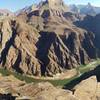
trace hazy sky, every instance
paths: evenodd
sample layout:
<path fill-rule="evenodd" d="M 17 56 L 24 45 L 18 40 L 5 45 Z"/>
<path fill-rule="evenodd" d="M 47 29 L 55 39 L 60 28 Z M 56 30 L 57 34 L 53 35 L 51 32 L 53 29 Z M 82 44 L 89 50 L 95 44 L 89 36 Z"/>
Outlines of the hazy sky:
<path fill-rule="evenodd" d="M 4 9 L 8 9 L 12 11 L 15 11 L 24 7 L 32 4 L 35 3 L 39 2 L 41 0 L 0 0 L 0 10 L 1 8 Z M 64 0 L 66 4 L 87 4 L 89 1 L 92 5 L 99 6 L 100 6 L 100 0 Z"/>

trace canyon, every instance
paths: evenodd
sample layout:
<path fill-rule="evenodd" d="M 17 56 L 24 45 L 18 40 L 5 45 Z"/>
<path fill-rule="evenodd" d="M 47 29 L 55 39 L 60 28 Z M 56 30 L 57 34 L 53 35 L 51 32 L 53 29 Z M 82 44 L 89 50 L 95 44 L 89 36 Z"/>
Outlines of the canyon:
<path fill-rule="evenodd" d="M 100 21 L 100 14 L 96 12 L 98 8 L 94 7 L 90 4 L 89 4 L 79 11 L 86 9 L 85 12 L 79 12 L 78 6 L 73 5 L 73 10 L 61 0 L 43 0 L 38 4 L 29 6 L 17 11 L 17 12 L 13 13 L 8 10 L 0 10 L 0 74 L 0 100 L 85 100 L 83 99 L 90 100 L 100 100 L 100 46 L 99 44 L 100 40 L 100 36 L 99 34 L 100 30 L 99 25 L 100 27 L 99 19 Z M 64 85 L 54 86 L 60 83 Z M 6 74 L 8 70 L 11 74 Z M 66 84 L 62 83 L 66 81 Z"/>

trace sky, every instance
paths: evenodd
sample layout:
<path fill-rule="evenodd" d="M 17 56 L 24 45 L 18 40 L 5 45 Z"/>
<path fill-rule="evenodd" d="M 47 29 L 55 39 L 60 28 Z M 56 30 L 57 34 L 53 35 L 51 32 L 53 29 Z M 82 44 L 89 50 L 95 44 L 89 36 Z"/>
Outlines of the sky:
<path fill-rule="evenodd" d="M 37 3 L 42 0 L 0 0 L 0 9 L 8 9 L 14 12 L 18 10 L 19 9 L 24 8 L 26 6 L 32 5 L 33 3 Z M 100 8 L 100 0 L 65 0 L 63 1 L 67 4 L 87 4 L 89 1 L 92 5 L 99 6 Z"/>

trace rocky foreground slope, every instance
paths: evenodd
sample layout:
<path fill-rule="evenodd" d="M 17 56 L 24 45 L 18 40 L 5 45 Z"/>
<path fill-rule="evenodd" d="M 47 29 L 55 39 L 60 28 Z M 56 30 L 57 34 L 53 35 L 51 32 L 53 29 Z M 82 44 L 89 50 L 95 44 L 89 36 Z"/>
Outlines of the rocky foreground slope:
<path fill-rule="evenodd" d="M 0 23 L 0 43 L 1 47 L 0 52 L 1 57 L 0 58 L 0 65 L 10 70 L 13 70 L 23 74 L 26 74 L 39 76 L 43 75 L 52 76 L 55 74 L 63 72 L 69 69 L 75 68 L 76 67 L 82 64 L 86 64 L 90 62 L 92 59 L 96 59 L 97 58 L 99 54 L 99 50 L 97 46 L 95 44 L 95 34 L 93 34 L 93 32 L 83 29 L 85 28 L 80 28 L 73 24 L 73 22 L 80 20 L 84 17 L 81 16 L 70 12 L 69 11 L 68 7 L 65 6 L 62 0 L 55 0 L 57 1 L 52 0 L 52 4 L 50 0 L 47 0 L 42 2 L 36 7 L 30 11 L 29 9 L 29 12 L 25 12 L 25 11 L 18 14 L 17 16 L 13 17 L 7 17 L 1 20 Z"/>
<path fill-rule="evenodd" d="M 54 87 L 51 83 L 47 82 L 35 83 L 27 83 L 24 81 L 19 80 L 17 79 L 12 75 L 6 76 L 2 76 L 0 73 L 0 100 L 85 100 L 83 99 L 90 100 L 100 100 L 100 65 L 94 69 L 86 73 L 85 73 L 77 78 L 69 82 L 69 84 L 66 84 L 63 89 L 59 87 Z"/>
<path fill-rule="evenodd" d="M 33 83 L 27 84 L 24 82 L 17 79 L 13 76 L 9 76 L 3 77 L 5 76 L 0 76 L 0 81 L 1 79 L 0 86 L 0 99 L 3 100 L 85 100 L 83 99 L 90 100 L 100 100 L 100 83 L 98 82 L 97 81 L 96 76 L 92 76 L 84 80 L 83 80 L 72 89 L 73 90 L 62 89 L 58 87 L 54 87 L 51 83 L 45 82 L 35 84 Z"/>

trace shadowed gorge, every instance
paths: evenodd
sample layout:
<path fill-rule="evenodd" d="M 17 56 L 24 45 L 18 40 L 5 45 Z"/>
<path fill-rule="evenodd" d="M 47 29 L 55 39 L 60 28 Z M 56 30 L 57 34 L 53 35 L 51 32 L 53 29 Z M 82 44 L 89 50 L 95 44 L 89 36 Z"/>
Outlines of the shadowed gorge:
<path fill-rule="evenodd" d="M 98 21 L 100 18 L 100 14 L 99 14 L 95 16 L 88 15 L 83 19 L 85 20 L 75 22 L 75 26 L 76 24 L 77 26 L 85 29 L 91 32 L 93 32 L 93 33 L 95 36 L 94 42 L 97 48 L 100 48 L 100 45 L 98 44 L 100 39 L 99 40 L 100 34 L 99 36 L 100 30 L 99 26 L 100 26 Z"/>
<path fill-rule="evenodd" d="M 98 66 L 93 70 L 85 73 L 74 80 L 73 80 L 63 87 L 66 89 L 70 89 L 71 90 L 72 89 L 82 81 L 89 78 L 93 76 L 96 76 L 98 82 L 100 82 L 100 65 Z"/>
<path fill-rule="evenodd" d="M 46 71 L 46 65 L 47 67 L 50 61 L 48 57 L 49 50 L 51 46 L 54 42 L 56 38 L 56 37 L 55 33 L 49 32 L 51 33 L 47 32 L 40 32 L 40 36 L 41 35 L 38 42 L 36 44 L 37 48 L 36 57 L 41 61 L 42 61 L 41 67 L 41 71 L 44 76 Z"/>
<path fill-rule="evenodd" d="M 19 67 L 21 62 L 21 58 L 22 54 L 21 56 L 21 51 L 19 51 L 18 56 L 13 66 L 12 66 L 16 71 L 17 72 L 21 73 L 22 74 L 23 73 L 21 69 Z"/>
<path fill-rule="evenodd" d="M 8 52 L 11 46 L 14 46 L 14 40 L 16 36 L 16 29 L 15 31 L 14 27 L 12 27 L 12 37 L 6 42 L 5 47 L 2 51 L 1 54 L 0 63 L 2 63 L 3 67 L 5 65 L 6 61 L 6 57 L 8 54 Z M 14 23 L 15 25 L 15 22 Z"/>

